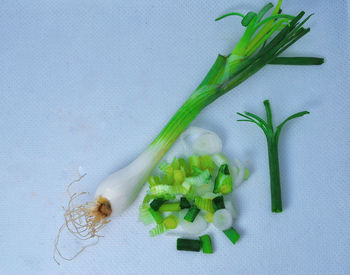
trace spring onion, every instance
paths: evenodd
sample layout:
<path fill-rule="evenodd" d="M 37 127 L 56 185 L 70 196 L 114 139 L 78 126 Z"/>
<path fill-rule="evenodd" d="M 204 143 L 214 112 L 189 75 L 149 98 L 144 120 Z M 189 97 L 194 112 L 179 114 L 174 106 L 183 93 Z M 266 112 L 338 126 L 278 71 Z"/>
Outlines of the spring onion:
<path fill-rule="evenodd" d="M 199 240 L 195 240 L 179 238 L 177 240 L 177 250 L 190 251 L 199 252 L 201 249 L 201 241 Z"/>
<path fill-rule="evenodd" d="M 203 252 L 204 253 L 208 254 L 212 254 L 213 252 L 211 241 L 211 240 L 210 236 L 206 234 L 207 235 L 200 236 L 201 244 Z"/>
<path fill-rule="evenodd" d="M 272 118 L 272 114 L 270 104 L 268 100 L 264 100 L 264 105 L 265 107 L 267 120 L 266 121 L 254 114 L 247 112 L 238 114 L 244 118 L 238 121 L 245 121 L 254 123 L 260 127 L 263 131 L 266 137 L 267 141 L 269 162 L 270 180 L 271 200 L 271 206 L 272 212 L 277 213 L 282 212 L 282 200 L 281 196 L 280 173 L 279 169 L 278 148 L 278 143 L 281 130 L 285 123 L 292 119 L 303 116 L 310 113 L 307 111 L 303 111 L 292 115 L 287 118 L 278 126 L 274 129 Z"/>
<path fill-rule="evenodd" d="M 79 238 L 89 239 L 99 237 L 98 232 L 109 222 L 109 218 L 120 214 L 133 203 L 145 182 L 158 163 L 181 134 L 204 108 L 252 76 L 266 65 L 271 63 L 292 64 L 290 59 L 286 62 L 279 58 L 283 52 L 309 32 L 310 28 L 303 27 L 310 16 L 301 21 L 306 12 L 300 12 L 297 16 L 279 14 L 282 0 L 279 0 L 275 8 L 270 16 L 266 16 L 266 5 L 258 14 L 250 12 L 243 22 L 244 32 L 242 37 L 228 56 L 219 55 L 204 79 L 183 105 L 179 109 L 155 139 L 143 153 L 127 166 L 107 177 L 98 187 L 95 193 L 95 203 L 87 203 L 68 208 L 65 214 L 66 219 L 65 226 L 75 228 L 72 234 Z M 309 58 L 303 58 L 301 63 L 299 56 L 299 63 L 308 64 L 305 60 L 314 60 Z M 218 20 L 228 16 L 235 15 L 231 13 L 220 17 Z M 277 207 L 275 211 L 282 210 Z M 71 201 L 76 197 L 72 196 Z M 82 220 L 87 221 L 82 224 Z"/>

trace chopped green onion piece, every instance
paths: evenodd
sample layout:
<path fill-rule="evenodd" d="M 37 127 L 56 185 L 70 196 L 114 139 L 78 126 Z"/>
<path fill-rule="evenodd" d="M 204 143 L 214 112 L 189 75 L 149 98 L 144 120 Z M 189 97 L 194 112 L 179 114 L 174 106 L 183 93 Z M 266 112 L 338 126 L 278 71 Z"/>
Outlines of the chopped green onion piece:
<path fill-rule="evenodd" d="M 216 211 L 220 209 L 224 209 L 225 207 L 224 200 L 223 196 L 219 196 L 217 197 L 212 200 L 214 211 Z"/>
<path fill-rule="evenodd" d="M 182 185 L 186 190 L 189 190 L 191 186 L 199 186 L 208 183 L 211 177 L 209 170 L 204 170 L 206 171 L 200 171 L 202 172 L 198 175 L 193 177 L 187 177 Z"/>
<path fill-rule="evenodd" d="M 180 169 L 180 164 L 179 160 L 175 157 L 172 162 L 171 165 L 172 166 L 174 170 Z"/>
<path fill-rule="evenodd" d="M 210 213 L 208 212 L 205 216 L 206 221 L 210 223 L 214 222 L 213 221 L 213 219 L 214 213 Z"/>
<path fill-rule="evenodd" d="M 178 225 L 179 222 L 177 217 L 174 215 L 170 215 L 165 218 L 163 223 L 167 229 L 176 229 Z"/>
<path fill-rule="evenodd" d="M 175 202 L 173 203 L 167 203 L 160 206 L 159 211 L 162 212 L 176 212 L 181 211 L 180 203 L 179 202 Z"/>
<path fill-rule="evenodd" d="M 186 176 L 190 176 L 191 174 L 191 167 L 189 166 L 184 158 L 179 158 L 178 161 L 179 159 L 180 168 L 184 170 L 186 174 Z"/>
<path fill-rule="evenodd" d="M 147 194 L 146 195 L 143 200 L 142 205 L 144 205 L 148 206 L 148 203 L 155 197 L 153 195 Z"/>
<path fill-rule="evenodd" d="M 163 217 L 160 213 L 160 212 L 153 210 L 155 209 L 149 208 L 149 212 L 150 212 L 154 220 L 157 224 L 161 224 L 163 221 Z"/>
<path fill-rule="evenodd" d="M 213 199 L 219 195 L 217 194 L 212 193 L 214 192 L 208 192 L 206 193 L 201 197 L 209 199 Z"/>
<path fill-rule="evenodd" d="M 201 241 L 199 240 L 195 240 L 179 238 L 177 240 L 177 250 L 188 251 L 192 251 L 199 252 L 201 248 Z"/>
<path fill-rule="evenodd" d="M 214 186 L 214 182 L 212 180 L 208 180 L 210 181 L 206 184 L 204 184 L 200 186 L 196 186 L 194 189 L 197 195 L 198 196 L 202 196 L 206 194 L 206 193 L 210 193 L 213 192 Z"/>
<path fill-rule="evenodd" d="M 189 190 L 187 191 L 186 195 L 186 199 L 190 200 L 190 201 L 194 200 L 197 195 L 195 191 L 195 188 L 191 186 Z"/>
<path fill-rule="evenodd" d="M 166 224 L 157 224 L 157 226 L 151 230 L 149 231 L 150 235 L 150 236 L 154 237 L 159 235 L 167 231 L 167 229 L 165 225 Z"/>
<path fill-rule="evenodd" d="M 164 173 L 165 173 L 165 169 L 168 167 L 168 163 L 167 162 L 163 160 L 159 165 L 158 168 Z"/>
<path fill-rule="evenodd" d="M 211 156 L 207 155 L 205 155 L 200 157 L 201 165 L 201 169 L 204 170 L 208 169 L 210 173 L 211 172 L 213 171 L 215 167 L 213 162 L 211 158 Z"/>
<path fill-rule="evenodd" d="M 173 174 L 174 182 L 175 185 L 179 185 L 183 183 L 186 177 L 186 174 L 184 170 L 182 169 L 176 169 L 178 170 L 174 170 Z"/>
<path fill-rule="evenodd" d="M 150 176 L 148 179 L 148 181 L 150 188 L 152 187 L 160 184 L 160 178 L 157 176 Z"/>
<path fill-rule="evenodd" d="M 215 213 L 214 212 L 213 202 L 212 199 L 200 197 L 196 197 L 195 200 L 195 204 L 198 208 L 206 211 L 211 213 Z"/>
<path fill-rule="evenodd" d="M 201 174 L 203 171 L 199 168 L 192 166 L 191 169 L 191 173 L 190 177 L 195 177 Z"/>
<path fill-rule="evenodd" d="M 152 195 L 159 197 L 167 198 L 178 194 L 185 194 L 189 191 L 182 186 L 177 186 L 161 185 L 157 185 L 159 186 L 155 186 L 149 189 L 149 194 Z"/>
<path fill-rule="evenodd" d="M 167 184 L 171 184 L 170 185 L 174 182 L 174 168 L 172 166 L 168 166 L 165 170 L 165 176 L 167 180 Z"/>
<path fill-rule="evenodd" d="M 200 157 L 196 155 L 193 155 L 189 157 L 188 162 L 189 160 L 189 165 L 192 167 L 200 168 Z"/>
<path fill-rule="evenodd" d="M 216 193 L 227 194 L 232 192 L 233 188 L 232 179 L 232 175 L 231 177 L 230 172 L 227 164 L 224 164 L 220 166 L 218 174 L 215 180 L 214 191 L 212 192 Z"/>
<path fill-rule="evenodd" d="M 208 254 L 212 254 L 213 252 L 211 241 L 211 240 L 210 236 L 206 234 L 207 235 L 200 236 L 201 243 L 203 252 L 204 253 Z"/>
<path fill-rule="evenodd" d="M 224 233 L 234 245 L 239 239 L 240 237 L 240 235 L 235 229 L 231 227 L 231 228 L 228 229 L 223 231 Z"/>
<path fill-rule="evenodd" d="M 180 208 L 183 209 L 190 208 L 191 206 L 189 202 L 185 197 L 181 197 L 180 202 Z"/>
<path fill-rule="evenodd" d="M 201 210 L 194 205 L 193 204 L 186 214 L 184 218 L 186 220 L 190 222 L 193 222 L 200 211 Z"/>
<path fill-rule="evenodd" d="M 250 176 L 250 170 L 248 168 L 244 168 L 244 180 L 247 180 Z"/>
<path fill-rule="evenodd" d="M 158 199 L 154 199 L 150 204 L 150 206 L 153 210 L 158 211 L 162 204 L 163 204 L 167 201 L 162 198 L 156 198 Z"/>

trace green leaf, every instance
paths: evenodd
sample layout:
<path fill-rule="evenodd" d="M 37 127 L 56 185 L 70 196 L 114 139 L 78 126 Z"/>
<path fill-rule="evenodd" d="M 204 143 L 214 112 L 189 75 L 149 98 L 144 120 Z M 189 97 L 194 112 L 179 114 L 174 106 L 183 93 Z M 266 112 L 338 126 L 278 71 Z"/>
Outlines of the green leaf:
<path fill-rule="evenodd" d="M 270 9 L 273 8 L 273 4 L 271 3 L 269 3 L 263 7 L 259 12 L 257 15 L 257 22 L 259 22 Z"/>
<path fill-rule="evenodd" d="M 228 13 L 219 17 L 214 20 L 217 21 L 218 21 L 226 17 L 231 16 L 239 16 L 243 18 L 244 18 L 244 15 L 240 13 L 236 12 L 230 12 L 232 13 Z"/>
<path fill-rule="evenodd" d="M 306 111 L 301 111 L 303 112 L 299 112 L 290 116 L 281 123 L 276 129 L 275 136 L 276 142 L 278 142 L 278 140 L 281 130 L 287 121 L 291 120 L 295 118 L 301 117 L 307 114 L 310 114 L 310 112 Z"/>
<path fill-rule="evenodd" d="M 243 18 L 241 22 L 242 26 L 247 27 L 249 24 L 257 15 L 256 13 L 251 11 L 252 12 L 248 12 Z"/>
<path fill-rule="evenodd" d="M 272 60 L 269 64 L 286 65 L 320 65 L 324 63 L 324 58 L 310 57 L 276 57 L 276 58 Z"/>

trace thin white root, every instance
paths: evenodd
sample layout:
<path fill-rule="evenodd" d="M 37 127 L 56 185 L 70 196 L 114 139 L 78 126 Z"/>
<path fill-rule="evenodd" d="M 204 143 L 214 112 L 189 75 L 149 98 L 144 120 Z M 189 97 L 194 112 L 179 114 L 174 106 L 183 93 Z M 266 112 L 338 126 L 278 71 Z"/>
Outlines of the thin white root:
<path fill-rule="evenodd" d="M 57 253 L 61 258 L 65 260 L 70 261 L 77 257 L 80 254 L 88 247 L 96 245 L 102 236 L 97 233 L 109 222 L 108 217 L 105 213 L 101 213 L 101 205 L 106 206 L 105 202 L 100 202 L 99 200 L 95 202 L 87 202 L 83 204 L 77 205 L 73 205 L 74 200 L 78 198 L 83 195 L 87 195 L 89 193 L 85 192 L 76 193 L 70 194 L 70 187 L 75 183 L 79 182 L 86 174 L 82 175 L 78 179 L 73 181 L 68 185 L 67 189 L 67 193 L 70 198 L 68 203 L 67 208 L 63 208 L 65 212 L 64 217 L 65 221 L 59 229 L 58 233 L 55 240 L 53 257 L 57 264 L 60 264 L 56 258 Z M 66 229 L 76 238 L 80 240 L 85 241 L 92 239 L 96 239 L 96 241 L 92 243 L 85 245 L 76 253 L 71 257 L 67 257 L 62 254 L 58 247 L 61 235 L 64 229 Z"/>

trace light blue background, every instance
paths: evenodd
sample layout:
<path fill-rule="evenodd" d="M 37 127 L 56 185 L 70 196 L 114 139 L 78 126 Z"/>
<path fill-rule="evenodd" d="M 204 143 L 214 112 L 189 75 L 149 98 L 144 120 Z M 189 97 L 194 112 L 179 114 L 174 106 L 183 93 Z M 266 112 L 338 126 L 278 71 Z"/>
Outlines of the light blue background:
<path fill-rule="evenodd" d="M 238 156 L 252 171 L 252 177 L 234 195 L 239 216 L 235 226 L 243 236 L 235 247 L 218 232 L 214 233 L 215 255 L 176 252 L 174 238 L 151 239 L 145 227 L 137 221 L 137 202 L 121 216 L 109 224 L 104 231 L 105 239 L 72 262 L 64 262 L 59 266 L 52 260 L 53 242 L 63 218 L 61 206 L 67 203 L 66 185 L 78 176 L 79 166 L 89 174 L 75 189 L 92 193 L 104 177 L 125 165 L 143 151 L 201 80 L 219 53 L 228 54 L 243 32 L 238 17 L 215 23 L 214 18 L 233 9 L 244 12 L 261 8 L 266 1 L 227 0 L 223 1 L 85 1 L 1 1 L 0 18 L 0 168 L 2 195 L 0 206 L 0 273 L 19 274 L 37 273 L 48 274 L 59 273 L 180 274 L 341 274 L 350 273 L 349 201 L 350 197 L 350 175 L 349 162 L 350 144 L 348 14 L 347 1 L 285 1 L 283 11 L 294 14 L 303 9 L 316 14 L 308 23 L 312 32 L 287 51 L 286 55 L 313 55 L 326 57 L 326 63 L 319 67 L 294 67 L 268 66 L 243 84 L 204 110 L 193 124 L 219 132 L 224 142 L 224 152 L 232 158 Z M 263 115 L 263 99 L 270 99 L 276 123 L 292 113 L 307 109 L 312 115 L 291 122 L 282 133 L 280 145 L 280 161 L 285 211 L 278 215 L 270 214 L 270 207 L 266 144 L 262 132 L 256 126 L 236 123 L 236 112 L 246 110 Z M 74 251 L 76 243 L 66 243 L 63 248 Z"/>

